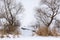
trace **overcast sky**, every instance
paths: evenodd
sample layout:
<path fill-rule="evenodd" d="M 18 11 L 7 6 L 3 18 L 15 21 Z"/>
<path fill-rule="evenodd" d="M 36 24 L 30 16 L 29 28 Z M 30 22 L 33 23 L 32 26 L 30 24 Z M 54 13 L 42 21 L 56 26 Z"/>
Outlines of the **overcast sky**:
<path fill-rule="evenodd" d="M 24 6 L 24 12 L 22 13 L 24 13 L 22 22 L 22 26 L 27 26 L 31 24 L 33 24 L 33 22 L 35 22 L 34 14 L 35 14 L 34 10 L 36 6 L 37 8 L 39 1 L 40 0 L 18 0 L 21 1 L 23 6 Z"/>

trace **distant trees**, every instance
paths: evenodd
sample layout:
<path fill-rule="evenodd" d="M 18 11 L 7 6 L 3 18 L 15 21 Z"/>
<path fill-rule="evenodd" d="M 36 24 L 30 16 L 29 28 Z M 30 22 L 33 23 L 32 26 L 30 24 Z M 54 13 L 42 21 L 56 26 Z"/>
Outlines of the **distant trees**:
<path fill-rule="evenodd" d="M 41 4 L 44 5 L 42 4 L 46 5 L 43 7 L 43 6 L 39 8 L 36 9 L 38 17 L 39 17 L 41 22 L 43 22 L 44 25 L 49 28 L 49 27 L 53 20 L 56 20 L 56 16 L 60 14 L 60 10 L 59 12 L 60 8 L 60 0 L 41 0 Z M 41 6 L 41 5 L 40 4 L 40 6 Z"/>
<path fill-rule="evenodd" d="M 16 16 L 22 12 L 23 12 L 23 8 L 21 4 L 22 3 L 16 3 L 16 0 L 0 0 L 1 3 L 2 1 L 2 6 L 0 3 L 0 18 L 4 18 L 6 20 L 4 25 L 4 29 L 8 30 L 7 33 L 11 33 L 15 31 L 16 29 L 17 31 L 17 29 L 20 25 L 19 20 L 17 20 Z"/>

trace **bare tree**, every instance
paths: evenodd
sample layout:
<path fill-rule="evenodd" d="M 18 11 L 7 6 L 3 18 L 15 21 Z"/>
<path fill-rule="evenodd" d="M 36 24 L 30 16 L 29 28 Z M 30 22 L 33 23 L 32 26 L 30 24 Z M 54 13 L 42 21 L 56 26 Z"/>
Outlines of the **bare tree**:
<path fill-rule="evenodd" d="M 60 4 L 60 0 L 41 0 L 40 4 L 41 3 L 43 5 L 44 4 L 45 5 L 44 8 L 42 5 L 42 8 L 40 7 L 41 8 L 37 8 L 37 11 L 36 9 L 39 19 L 40 17 L 40 21 L 42 21 L 45 26 L 49 27 L 53 20 L 55 20 L 57 14 L 58 16 L 60 13 L 59 12 Z"/>
<path fill-rule="evenodd" d="M 10 33 L 11 33 L 11 30 L 13 33 L 16 29 L 17 31 L 17 29 L 20 25 L 19 20 L 17 20 L 16 16 L 22 12 L 23 11 L 23 7 L 22 7 L 21 3 L 16 3 L 16 0 L 0 0 L 3 4 L 1 8 L 0 9 L 0 15 L 1 13 L 0 18 L 4 18 L 6 21 L 6 23 L 4 25 L 4 29 L 8 29 L 8 31 L 6 32 Z M 9 31 L 10 31 L 10 32 L 9 32 Z"/>
<path fill-rule="evenodd" d="M 56 15 L 58 15 L 59 14 L 60 0 L 51 0 L 49 1 L 49 0 L 41 0 L 42 4 L 44 4 L 49 7 L 46 8 L 45 9 L 44 8 L 42 9 L 42 8 L 39 8 L 37 9 L 37 13 L 40 15 L 38 16 L 40 19 L 46 26 L 49 27 L 53 20 L 54 20 L 54 18 L 56 17 Z M 44 10 L 43 10 L 44 9 Z"/>

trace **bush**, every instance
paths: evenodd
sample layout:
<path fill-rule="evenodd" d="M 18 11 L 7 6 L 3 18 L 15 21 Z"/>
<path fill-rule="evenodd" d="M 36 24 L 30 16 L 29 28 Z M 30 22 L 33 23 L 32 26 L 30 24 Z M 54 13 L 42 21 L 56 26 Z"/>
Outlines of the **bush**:
<path fill-rule="evenodd" d="M 36 33 L 37 35 L 42 36 L 48 36 L 48 27 L 42 27 L 38 28 L 38 29 Z"/>
<path fill-rule="evenodd" d="M 5 34 L 8 38 L 10 33 L 11 35 L 15 36 L 16 34 L 17 36 L 21 34 L 19 29 L 20 25 L 18 21 L 14 22 L 13 22 L 12 26 L 11 24 L 6 22 L 3 26 L 5 27 L 2 29 L 0 29 L 0 32 L 1 36 L 0 37 L 2 37 L 3 38 Z"/>

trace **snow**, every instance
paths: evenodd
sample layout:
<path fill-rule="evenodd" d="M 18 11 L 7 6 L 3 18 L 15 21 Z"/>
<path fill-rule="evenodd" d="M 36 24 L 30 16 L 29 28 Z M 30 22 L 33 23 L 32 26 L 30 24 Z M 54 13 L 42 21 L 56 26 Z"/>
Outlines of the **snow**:
<path fill-rule="evenodd" d="M 32 31 L 30 30 L 20 30 L 23 32 L 21 32 L 23 36 L 32 36 Z"/>
<path fill-rule="evenodd" d="M 28 37 L 24 37 L 22 36 L 18 38 L 0 38 L 2 40 L 59 40 L 60 38 L 60 37 L 49 37 L 51 36 L 47 37 L 40 37 L 42 36 L 35 37 L 37 36 L 31 37 L 32 36 Z"/>

